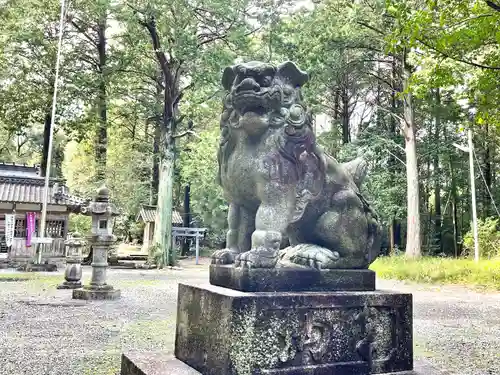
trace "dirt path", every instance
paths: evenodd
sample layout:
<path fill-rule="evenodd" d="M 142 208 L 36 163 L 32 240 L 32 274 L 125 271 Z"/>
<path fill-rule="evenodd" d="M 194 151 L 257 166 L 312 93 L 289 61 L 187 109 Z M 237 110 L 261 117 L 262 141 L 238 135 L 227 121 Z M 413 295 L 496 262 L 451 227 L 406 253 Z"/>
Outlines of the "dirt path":
<path fill-rule="evenodd" d="M 42 277 L 37 280 L 17 282 L 0 282 L 0 375 L 115 375 L 119 373 L 120 355 L 125 350 L 160 351 L 173 352 L 178 282 L 203 284 L 208 282 L 207 261 L 203 260 L 204 266 L 196 266 L 191 262 L 184 262 L 184 270 L 145 271 L 113 269 L 109 271 L 109 282 L 122 290 L 122 299 L 118 301 L 90 302 L 72 301 L 70 291 L 58 290 L 54 287 L 62 281 L 62 273 Z M 435 288 L 411 285 L 389 281 L 379 281 L 379 289 L 390 289 L 414 293 L 414 327 L 417 358 L 427 357 L 434 364 L 454 375 L 500 375 L 500 294 L 483 294 L 456 287 Z M 84 280 L 90 278 L 90 267 L 85 267 Z"/>
<path fill-rule="evenodd" d="M 415 356 L 426 358 L 437 367 L 445 369 L 452 375 L 500 375 L 500 293 L 481 293 L 459 286 L 429 286 L 410 284 L 389 280 L 378 280 L 377 287 L 381 289 L 394 290 L 413 293 L 414 303 L 414 328 Z"/>

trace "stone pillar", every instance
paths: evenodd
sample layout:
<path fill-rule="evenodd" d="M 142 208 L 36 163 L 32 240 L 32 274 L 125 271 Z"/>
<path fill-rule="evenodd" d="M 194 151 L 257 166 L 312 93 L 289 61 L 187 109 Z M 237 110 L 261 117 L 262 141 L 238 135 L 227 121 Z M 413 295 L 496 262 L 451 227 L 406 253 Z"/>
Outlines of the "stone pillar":
<path fill-rule="evenodd" d="M 92 274 L 90 283 L 82 288 L 73 290 L 73 299 L 96 300 L 117 299 L 121 296 L 121 291 L 114 288 L 106 282 L 107 280 L 106 273 L 108 265 L 107 258 L 112 245 L 116 242 L 116 237 L 112 234 L 113 224 L 113 218 L 118 215 L 118 211 L 115 206 L 109 200 L 109 191 L 104 185 L 98 191 L 94 201 L 90 203 L 88 207 L 82 208 L 82 213 L 92 217 L 92 233 L 89 237 L 89 241 L 93 248 L 92 269 Z"/>
<path fill-rule="evenodd" d="M 106 284 L 107 276 L 107 271 L 108 263 L 107 261 L 108 245 L 100 243 L 93 243 L 93 259 L 91 264 L 92 268 L 92 274 L 90 283 L 90 287 L 100 289 L 107 288 L 107 282 Z"/>
<path fill-rule="evenodd" d="M 81 281 L 82 273 L 81 263 L 82 259 L 82 252 L 81 250 L 85 243 L 85 242 L 81 237 L 80 233 L 74 233 L 72 237 L 65 241 L 65 245 L 67 246 L 68 250 L 66 264 L 65 276 L 65 281 L 61 284 L 57 286 L 57 289 L 76 289 L 82 287 Z"/>

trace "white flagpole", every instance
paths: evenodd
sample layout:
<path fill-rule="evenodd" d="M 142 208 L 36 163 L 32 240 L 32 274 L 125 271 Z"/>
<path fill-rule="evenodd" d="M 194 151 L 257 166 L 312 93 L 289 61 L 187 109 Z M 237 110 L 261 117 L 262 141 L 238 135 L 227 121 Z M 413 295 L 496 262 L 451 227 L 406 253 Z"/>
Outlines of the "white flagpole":
<path fill-rule="evenodd" d="M 53 136 L 55 122 L 56 108 L 58 85 L 60 61 L 64 22 L 65 4 L 65 0 L 61 0 L 61 6 L 59 28 L 59 35 L 57 52 L 53 96 L 52 104 L 51 123 L 49 134 L 49 141 L 47 153 L 47 162 L 45 174 L 45 182 L 43 194 L 42 209 L 40 225 L 39 237 L 44 238 L 46 229 L 46 221 L 48 200 L 48 196 L 50 173 L 52 158 Z M 40 264 L 42 259 L 42 249 L 39 243 L 38 248 L 37 263 Z"/>

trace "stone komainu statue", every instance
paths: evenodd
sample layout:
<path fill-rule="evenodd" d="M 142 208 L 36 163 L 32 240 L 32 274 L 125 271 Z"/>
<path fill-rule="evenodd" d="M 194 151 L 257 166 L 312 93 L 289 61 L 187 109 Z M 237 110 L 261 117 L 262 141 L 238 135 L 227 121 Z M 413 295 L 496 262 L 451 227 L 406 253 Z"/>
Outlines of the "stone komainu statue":
<path fill-rule="evenodd" d="M 221 82 L 228 93 L 224 100 L 221 118 L 221 137 L 218 155 L 219 167 L 218 180 L 230 205 L 228 215 L 227 248 L 213 253 L 213 264 L 230 264 L 243 267 L 297 267 L 306 266 L 318 268 L 367 268 L 376 258 L 380 250 L 381 232 L 377 217 L 358 189 L 366 174 L 366 164 L 361 158 L 341 165 L 317 145 L 312 127 L 312 117 L 303 100 L 300 87 L 308 81 L 307 73 L 300 71 L 292 61 L 276 66 L 261 62 L 250 62 L 226 68 Z M 282 250 L 288 238 L 289 246 Z"/>

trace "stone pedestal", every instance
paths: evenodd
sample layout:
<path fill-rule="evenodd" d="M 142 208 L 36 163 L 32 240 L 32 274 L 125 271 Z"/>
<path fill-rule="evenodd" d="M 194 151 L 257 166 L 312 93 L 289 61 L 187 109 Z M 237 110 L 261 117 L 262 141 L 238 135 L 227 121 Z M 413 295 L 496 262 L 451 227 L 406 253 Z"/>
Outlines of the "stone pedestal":
<path fill-rule="evenodd" d="M 413 369 L 412 338 L 412 295 L 377 291 L 248 293 L 210 285 L 201 287 L 180 284 L 179 288 L 175 356 L 204 375 L 252 375 L 257 374 L 280 375 L 360 375 L 398 373 L 404 374 Z"/>
<path fill-rule="evenodd" d="M 73 296 L 72 294 L 73 299 L 92 300 L 115 300 L 121 298 L 121 291 L 110 286 L 100 288 L 96 288 L 91 286 L 84 286 L 83 289 L 77 289 L 73 290 Z"/>
<path fill-rule="evenodd" d="M 297 292 L 304 291 L 374 291 L 376 278 L 373 271 L 366 269 L 344 269 L 320 270 L 309 268 L 275 268 L 271 269 L 255 268 L 251 269 L 245 268 L 236 268 L 231 265 L 210 265 L 210 284 L 246 292 L 258 292 L 293 291 Z"/>
<path fill-rule="evenodd" d="M 121 294 L 120 290 L 115 289 L 106 283 L 106 273 L 108 265 L 107 258 L 107 252 L 110 244 L 114 242 L 114 236 L 109 236 L 109 239 L 105 236 L 99 236 L 99 238 L 93 238 L 93 251 L 92 274 L 90 283 L 82 288 L 73 290 L 73 299 L 96 300 L 111 300 L 120 298 Z"/>
<path fill-rule="evenodd" d="M 82 284 L 81 281 L 64 281 L 63 283 L 57 286 L 57 289 L 77 289 L 82 288 Z"/>

